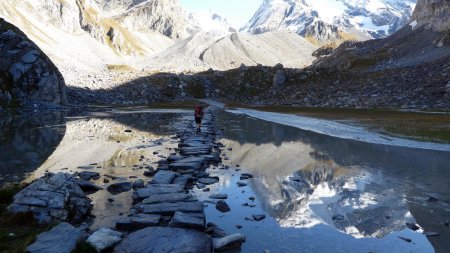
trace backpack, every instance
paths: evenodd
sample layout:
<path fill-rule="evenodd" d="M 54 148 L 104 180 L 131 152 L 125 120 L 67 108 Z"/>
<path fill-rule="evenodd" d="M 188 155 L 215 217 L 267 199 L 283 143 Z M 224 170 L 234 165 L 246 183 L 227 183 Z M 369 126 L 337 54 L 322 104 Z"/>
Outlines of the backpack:
<path fill-rule="evenodd" d="M 197 117 L 203 117 L 203 108 L 200 106 L 196 106 L 195 111 L 195 112 L 194 116 Z"/>

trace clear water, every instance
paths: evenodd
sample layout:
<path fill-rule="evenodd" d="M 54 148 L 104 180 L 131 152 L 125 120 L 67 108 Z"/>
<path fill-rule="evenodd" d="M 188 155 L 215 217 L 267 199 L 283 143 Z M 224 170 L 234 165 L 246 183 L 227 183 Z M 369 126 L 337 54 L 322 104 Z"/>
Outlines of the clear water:
<path fill-rule="evenodd" d="M 199 198 L 205 201 L 207 218 L 229 233 L 244 233 L 247 238 L 241 252 L 331 252 L 450 252 L 450 228 L 444 224 L 450 219 L 450 152 L 386 146 L 341 139 L 274 123 L 220 111 L 218 115 L 218 122 L 223 131 L 219 137 L 226 147 L 223 152 L 228 159 L 223 162 L 231 168 L 226 171 L 217 167 L 209 167 L 209 172 L 220 177 L 220 183 L 212 186 L 210 192 L 194 189 Z M 134 177 L 152 180 L 142 176 L 142 169 L 138 166 L 156 166 L 157 161 L 171 152 L 176 143 L 172 136 L 191 118 L 191 112 L 183 110 L 127 110 L 121 109 L 79 114 L 53 113 L 21 117 L 3 117 L 0 121 L 0 184 L 17 181 L 30 181 L 46 172 L 90 170 L 101 172 L 102 177 L 95 182 L 104 187 L 110 184 L 103 182 L 107 175 L 118 177 L 110 182 L 133 181 Z M 113 196 L 105 190 L 89 196 L 93 199 L 96 218 L 92 227 L 112 226 L 116 218 L 126 214 L 131 204 L 131 192 Z M 227 193 L 231 212 L 220 213 L 208 197 L 213 193 Z M 243 181 L 249 185 L 238 188 L 236 184 L 242 171 L 255 175 L 253 179 Z M 417 232 L 405 227 L 406 222 L 418 223 L 422 229 Z M 267 217 L 261 221 L 252 221 L 252 214 L 263 214 Z M 422 234 L 422 230 L 440 233 L 438 237 L 428 237 Z M 430 196 L 436 197 L 437 201 L 429 201 Z M 125 129 L 131 129 L 133 133 L 125 133 Z M 245 202 L 255 207 L 243 206 Z M 252 196 L 256 197 L 254 201 L 247 199 Z M 110 203 L 107 198 L 113 198 L 114 202 Z M 409 243 L 399 237 L 410 239 Z"/>

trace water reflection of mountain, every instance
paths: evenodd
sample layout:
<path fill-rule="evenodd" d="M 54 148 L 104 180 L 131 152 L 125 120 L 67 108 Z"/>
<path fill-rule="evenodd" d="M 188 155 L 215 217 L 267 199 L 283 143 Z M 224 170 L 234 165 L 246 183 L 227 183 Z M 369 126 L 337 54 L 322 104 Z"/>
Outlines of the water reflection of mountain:
<path fill-rule="evenodd" d="M 63 137 L 65 132 L 65 113 L 61 112 L 53 112 L 49 113 L 29 114 L 25 116 L 9 116 L 3 115 L 0 119 L 0 186 L 7 182 L 16 182 L 22 180 L 25 174 L 34 170 L 40 166 L 53 152 Z"/>
<path fill-rule="evenodd" d="M 265 205 L 267 211 L 285 227 L 310 227 L 318 223 L 325 223 L 354 236 L 380 237 L 396 230 L 401 230 L 406 222 L 415 218 L 424 229 L 442 233 L 440 239 L 431 238 L 430 241 L 437 252 L 443 252 L 450 247 L 449 240 L 441 238 L 450 238 L 448 228 L 441 224 L 448 218 L 448 212 L 450 205 L 450 156 L 448 152 L 394 147 L 341 139 L 251 118 L 244 115 L 233 115 L 223 112 L 219 118 L 224 127 L 224 137 L 232 148 L 231 160 L 253 170 L 259 177 L 253 186 Z M 427 203 L 428 193 L 438 193 L 440 201 L 436 204 Z M 302 150 L 303 154 L 296 153 L 295 149 Z M 345 219 L 341 219 L 340 214 L 345 215 Z M 296 180 L 289 180 L 293 176 Z"/>

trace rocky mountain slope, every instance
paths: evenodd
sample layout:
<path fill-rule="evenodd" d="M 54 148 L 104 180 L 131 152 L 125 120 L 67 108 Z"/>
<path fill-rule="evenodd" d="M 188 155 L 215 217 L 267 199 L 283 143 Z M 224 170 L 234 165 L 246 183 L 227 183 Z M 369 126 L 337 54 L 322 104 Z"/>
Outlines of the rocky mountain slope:
<path fill-rule="evenodd" d="M 269 31 L 281 29 L 287 29 L 295 32 L 319 44 L 323 44 L 351 39 L 364 40 L 372 38 L 379 38 L 384 37 L 396 31 L 408 22 L 415 5 L 415 0 L 365 0 L 361 1 L 349 0 L 265 0 L 252 18 L 241 30 L 254 34 L 263 33 Z"/>
<path fill-rule="evenodd" d="M 149 73 L 165 71 L 184 72 L 204 71 L 210 68 L 227 69 L 240 66 L 242 64 L 252 65 L 263 64 L 272 66 L 280 62 L 290 67 L 302 67 L 311 63 L 316 58 L 309 56 L 315 48 L 295 34 L 282 33 L 253 36 L 245 34 L 230 34 L 235 31 L 223 17 L 211 12 L 201 13 L 185 11 L 177 0 L 25 0 L 18 2 L 0 1 L 0 15 L 23 30 L 55 63 L 62 73 L 68 85 L 74 87 L 86 87 L 90 89 L 108 89 Z M 281 50 L 277 49 L 279 42 Z"/>
<path fill-rule="evenodd" d="M 37 107 L 38 104 L 47 105 L 51 104 L 56 105 L 66 104 L 65 85 L 64 80 L 61 74 L 55 66 L 45 54 L 23 33 L 16 27 L 0 18 L 0 106 L 19 106 L 17 105 Z"/>

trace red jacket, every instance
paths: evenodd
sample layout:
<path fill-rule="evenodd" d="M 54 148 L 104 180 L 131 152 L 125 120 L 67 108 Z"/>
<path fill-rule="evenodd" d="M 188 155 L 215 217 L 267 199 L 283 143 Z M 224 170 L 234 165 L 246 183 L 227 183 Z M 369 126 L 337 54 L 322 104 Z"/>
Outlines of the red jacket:
<path fill-rule="evenodd" d="M 197 117 L 202 118 L 204 116 L 203 109 L 201 106 L 196 106 L 195 111 L 195 112 L 194 116 Z"/>

